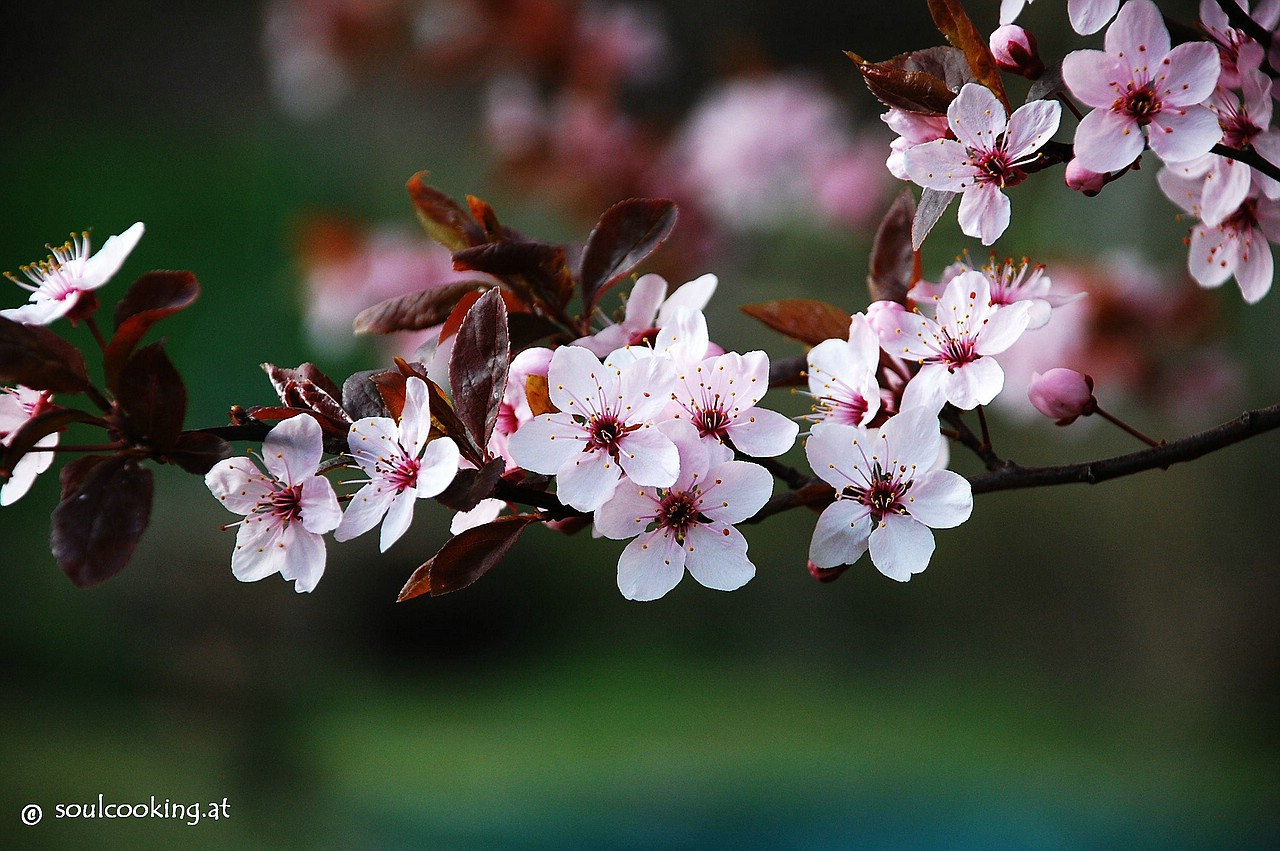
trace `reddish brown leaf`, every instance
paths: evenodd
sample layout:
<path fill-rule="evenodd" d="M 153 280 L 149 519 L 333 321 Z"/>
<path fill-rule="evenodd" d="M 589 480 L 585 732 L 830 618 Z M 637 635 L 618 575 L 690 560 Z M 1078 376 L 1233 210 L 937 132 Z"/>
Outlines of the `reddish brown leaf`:
<path fill-rule="evenodd" d="M 383 370 L 366 370 L 351 375 L 344 382 L 341 395 L 343 408 L 352 420 L 376 416 L 389 417 L 390 413 L 372 377 Z"/>
<path fill-rule="evenodd" d="M 912 248 L 911 230 L 915 215 L 915 201 L 911 191 L 904 189 L 891 206 L 878 228 L 872 248 L 867 282 L 871 301 L 887 300 L 906 305 L 907 294 L 917 277 L 918 253 Z"/>
<path fill-rule="evenodd" d="M 455 252 L 453 256 L 454 269 L 460 271 L 480 271 L 499 277 L 517 289 L 530 293 L 537 300 L 558 310 L 562 309 L 573 294 L 573 278 L 567 264 L 565 248 L 559 245 L 526 240 L 493 242 Z"/>
<path fill-rule="evenodd" d="M 51 525 L 51 549 L 60 567 L 77 587 L 89 587 L 112 577 L 128 563 L 149 521 L 153 492 L 152 474 L 133 455 L 117 454 L 91 464 L 84 460 L 70 475 L 63 478 L 64 483 L 75 487 L 61 501 L 53 513 Z"/>
<path fill-rule="evenodd" d="M 963 51 L 976 82 L 980 83 L 992 91 L 1004 106 L 1007 114 L 1011 111 L 1000 73 L 990 50 L 987 40 L 973 23 L 959 0 L 928 0 L 928 7 L 939 30 L 953 46 Z"/>
<path fill-rule="evenodd" d="M 818 300 L 806 299 L 787 299 L 743 306 L 741 310 L 782 334 L 810 345 L 814 345 L 830 338 L 847 339 L 851 319 L 850 314 L 840 308 Z"/>
<path fill-rule="evenodd" d="M 428 236 L 451 251 L 456 251 L 486 242 L 483 231 L 460 205 L 450 197 L 425 183 L 427 172 L 423 171 L 416 174 L 407 181 L 407 188 L 418 216 Z"/>
<path fill-rule="evenodd" d="M 406 378 L 402 373 L 394 371 L 385 371 L 373 374 L 370 379 L 376 387 L 392 419 L 399 421 L 402 414 L 406 398 Z"/>
<path fill-rule="evenodd" d="M 312 411 L 328 433 L 341 433 L 344 437 L 352 421 L 341 402 L 341 392 L 333 381 L 313 364 L 305 363 L 294 369 L 282 368 L 269 363 L 262 365 L 284 406 Z"/>
<path fill-rule="evenodd" d="M 887 106 L 918 114 L 937 115 L 945 114 L 950 103 L 956 97 L 943 79 L 929 72 L 903 68 L 898 60 L 872 63 L 847 50 L 846 55 L 854 62 L 865 83 L 874 96 Z"/>
<path fill-rule="evenodd" d="M 312 384 L 329 396 L 336 400 L 341 400 L 341 391 L 333 380 L 312 363 L 306 362 L 295 368 L 284 368 L 268 363 L 261 364 L 281 399 L 288 405 L 285 389 L 290 382 L 304 382 Z"/>
<path fill-rule="evenodd" d="M 398 603 L 426 593 L 436 596 L 465 588 L 474 582 L 498 564 L 512 548 L 526 527 L 539 519 L 536 515 L 513 515 L 500 518 L 490 523 L 467 530 L 449 540 L 434 556 L 415 571 L 398 595 Z"/>
<path fill-rule="evenodd" d="M 182 433 L 173 448 L 167 452 L 164 459 L 178 466 L 185 471 L 198 475 L 204 475 L 218 462 L 229 457 L 234 453 L 230 443 L 217 435 L 196 431 Z"/>
<path fill-rule="evenodd" d="M 68 462 L 60 469 L 59 476 L 61 493 L 60 500 L 64 500 L 81 487 L 90 472 L 101 462 L 112 456 L 94 455 L 79 456 Z"/>
<path fill-rule="evenodd" d="M 479 222 L 489 242 L 499 242 L 507 239 L 507 229 L 500 223 L 492 206 L 476 196 L 467 195 L 466 199 L 468 208 L 475 220 Z"/>
<path fill-rule="evenodd" d="M 422 330 L 442 323 L 464 295 L 473 292 L 482 292 L 494 286 L 491 282 L 476 280 L 455 283 L 385 300 L 360 312 L 352 323 L 355 334 L 385 334 L 397 332 Z"/>
<path fill-rule="evenodd" d="M 476 466 L 483 466 L 486 461 L 485 453 L 473 442 L 467 428 L 459 417 L 453 405 L 439 386 L 429 378 L 423 365 L 416 363 L 411 364 L 398 357 L 394 361 L 404 377 L 416 376 L 424 381 L 427 387 L 429 407 L 432 420 L 432 427 L 441 434 L 451 437 L 457 444 L 463 457 Z"/>
<path fill-rule="evenodd" d="M 138 350 L 128 361 L 117 378 L 117 402 L 123 412 L 123 417 L 117 417 L 117 423 L 129 442 L 149 446 L 162 453 L 175 445 L 182 430 L 187 400 L 185 388 L 180 375 L 165 353 L 161 341 Z"/>
<path fill-rule="evenodd" d="M 920 203 L 916 210 L 911 232 L 911 243 L 912 249 L 918 251 L 927 236 L 956 197 L 957 193 L 925 188 L 922 193 Z"/>
<path fill-rule="evenodd" d="M 508 361 L 510 350 L 506 308 L 498 292 L 485 292 L 466 314 L 458 331 L 450 362 L 450 381 L 455 410 L 466 428 L 473 443 L 482 449 L 488 446 L 506 385 L 509 368 Z"/>
<path fill-rule="evenodd" d="M 0 384 L 19 384 L 33 389 L 70 393 L 83 391 L 90 386 L 83 355 L 79 349 L 43 326 L 21 324 L 0 316 Z"/>
<path fill-rule="evenodd" d="M 446 507 L 456 511 L 469 511 L 477 506 L 480 501 L 491 496 L 505 469 L 505 461 L 501 458 L 494 458 L 479 469 L 471 468 L 463 469 L 458 472 L 453 481 L 444 491 L 434 498 Z"/>
<path fill-rule="evenodd" d="M 589 315 L 603 293 L 628 274 L 665 242 L 674 229 L 678 215 L 676 204 L 666 199 L 631 198 L 612 205 L 601 217 L 589 236 L 582 256 L 581 277 L 584 312 Z"/>
<path fill-rule="evenodd" d="M 148 329 L 158 321 L 190 306 L 199 295 L 200 287 L 193 273 L 186 271 L 158 271 L 143 275 L 135 282 L 117 305 L 114 317 L 116 330 L 104 354 L 104 371 L 108 385 L 115 393 L 117 379 L 121 370 Z"/>

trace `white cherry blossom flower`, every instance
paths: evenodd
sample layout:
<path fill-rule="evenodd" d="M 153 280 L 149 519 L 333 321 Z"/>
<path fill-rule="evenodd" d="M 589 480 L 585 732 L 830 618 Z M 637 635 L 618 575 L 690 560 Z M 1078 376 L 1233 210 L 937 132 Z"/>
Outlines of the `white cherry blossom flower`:
<path fill-rule="evenodd" d="M 783 454 L 793 445 L 799 429 L 796 423 L 776 411 L 755 407 L 768 389 L 769 361 L 763 350 L 741 354 L 733 352 L 705 359 L 679 372 L 672 398 L 678 407 L 676 415 L 692 424 L 701 438 L 717 444 L 731 444 L 745 454 L 756 457 L 772 457 Z"/>
<path fill-rule="evenodd" d="M 894 303 L 876 302 L 888 307 L 869 312 L 883 347 L 889 354 L 920 363 L 920 370 L 907 385 L 902 398 L 901 410 L 918 406 L 925 407 L 936 413 L 947 401 L 963 410 L 990 403 L 1004 386 L 1004 372 L 992 356 L 1002 352 L 1015 342 L 1028 326 L 1032 302 L 1023 300 L 1002 307 L 992 303 L 989 280 L 982 272 L 970 271 L 958 275 L 949 282 L 937 303 L 935 319 L 907 311 Z"/>
<path fill-rule="evenodd" d="M 988 262 L 980 267 L 974 265 L 967 252 L 962 257 L 944 270 L 937 285 L 922 280 L 913 287 L 909 294 L 914 301 L 933 310 L 947 284 L 956 276 L 971 271 L 979 271 L 988 278 L 991 302 L 995 305 L 1007 305 L 1022 301 L 1030 302 L 1027 330 L 1035 330 L 1048 323 L 1053 309 L 1064 306 L 1085 297 L 1086 293 L 1059 295 L 1051 292 L 1052 283 L 1043 264 L 1035 263 L 1024 257 L 1019 262 L 1009 257 L 1000 262 L 993 251 Z"/>
<path fill-rule="evenodd" d="M 805 447 L 811 468 L 835 489 L 837 498 L 818 518 L 808 557 L 820 569 L 856 562 L 869 549 L 875 567 L 892 579 L 904 582 L 927 567 L 935 545 L 931 528 L 950 528 L 965 522 L 972 512 L 972 491 L 967 479 L 949 470 L 934 468 L 943 446 L 935 413 L 927 409 L 913 408 L 891 417 L 879 430 L 825 423 L 814 427 Z"/>
<path fill-rule="evenodd" d="M 756 569 L 747 557 L 747 540 L 732 526 L 759 512 L 773 491 L 770 473 L 754 463 L 732 460 L 719 462 L 688 424 L 675 421 L 663 427 L 679 447 L 680 475 L 668 488 L 644 487 L 625 479 L 610 500 L 596 512 L 595 527 L 602 535 L 615 539 L 635 538 L 622 552 L 618 565 L 618 586 L 624 597 L 634 600 L 657 600 L 677 585 L 686 570 L 703 586 L 726 591 L 738 589 L 753 577 Z"/>
<path fill-rule="evenodd" d="M 598 357 L 604 358 L 614 351 L 652 336 L 671 321 L 678 309 L 685 308 L 697 311 L 704 309 L 716 289 L 718 278 L 712 274 L 706 274 L 677 288 L 668 298 L 668 283 L 658 274 L 646 274 L 636 281 L 626 302 L 623 322 L 610 324 L 593 335 L 575 340 L 574 344 L 589 350 Z"/>
<path fill-rule="evenodd" d="M 8 445 L 12 440 L 14 433 L 33 417 L 51 408 L 51 394 L 47 391 L 35 390 L 20 385 L 0 388 L 0 445 Z M 51 466 L 55 454 L 48 451 L 33 451 L 27 453 L 16 463 L 7 480 L 0 480 L 0 506 L 12 505 L 29 490 L 36 477 Z M 57 445 L 60 435 L 56 431 L 41 438 L 35 445 L 36 449 L 49 449 Z"/>
<path fill-rule="evenodd" d="M 100 288 L 118 271 L 143 234 L 145 226 L 139 221 L 119 235 L 109 237 L 96 254 L 91 254 L 90 236 L 87 232 L 75 235 L 61 247 L 48 246 L 52 254 L 46 260 L 20 268 L 30 283 L 25 283 L 13 275 L 5 273 L 12 282 L 30 292 L 28 303 L 17 308 L 0 310 L 0 316 L 25 324 L 47 325 L 69 313 L 79 301 L 82 294 Z"/>
<path fill-rule="evenodd" d="M 1223 136 L 1216 117 L 1204 104 L 1216 87 L 1220 70 L 1219 54 L 1213 43 L 1189 42 L 1170 48 L 1170 38 L 1159 9 L 1149 0 L 1130 0 L 1121 10 L 1105 35 L 1105 51 L 1077 50 L 1064 57 L 1063 76 L 1073 95 L 1093 109 L 1078 125 L 1074 143 L 1075 156 L 1083 167 L 1096 172 L 1110 172 L 1127 167 L 1144 151 L 1142 128 L 1146 128 L 1146 143 L 1163 161 L 1182 162 L 1204 155 Z"/>
<path fill-rule="evenodd" d="M 296 592 L 313 591 L 323 572 L 327 555 L 322 535 L 337 528 L 343 516 L 330 481 L 316 473 L 323 454 L 321 427 L 308 415 L 298 415 L 285 420 L 271 430 L 261 446 L 265 475 L 249 457 L 228 458 L 215 465 L 205 477 L 206 484 L 229 511 L 246 516 L 239 526 L 231 562 L 233 575 L 242 582 L 257 581 L 278 572 L 284 579 L 294 581 Z"/>
<path fill-rule="evenodd" d="M 1068 0 L 1068 16 L 1073 29 L 1080 35 L 1089 35 L 1098 31 L 1116 14 L 1120 0 Z M 1003 25 L 1012 23 L 1030 0 L 1002 0 L 1000 8 L 999 23 Z"/>
<path fill-rule="evenodd" d="M 562 502 L 583 511 L 593 511 L 611 497 L 624 472 L 640 486 L 669 487 L 677 477 L 679 460 L 675 445 L 654 425 L 671 399 L 676 367 L 666 358 L 647 357 L 620 367 L 603 365 L 588 349 L 568 344 L 555 350 L 548 372 L 549 397 L 559 412 L 538 416 L 517 430 L 508 444 L 513 458 L 521 467 L 535 472 L 557 475 L 557 494 Z"/>
<path fill-rule="evenodd" d="M 814 398 L 813 412 L 807 418 L 816 422 L 838 423 L 848 425 L 866 425 L 880 411 L 881 395 L 876 376 L 880 354 L 880 341 L 864 314 L 859 313 L 851 317 L 848 339 L 828 339 L 814 346 L 807 355 L 807 378 L 810 395 Z"/>
<path fill-rule="evenodd" d="M 419 378 L 411 376 L 407 379 L 405 402 L 399 424 L 387 417 L 367 417 L 352 423 L 348 437 L 349 453 L 371 478 L 352 498 L 334 534 L 335 541 L 346 541 L 367 532 L 381 521 L 380 548 L 384 553 L 409 528 L 416 500 L 438 495 L 452 482 L 459 469 L 460 453 L 452 438 L 443 437 L 427 442 L 431 424 L 426 384 Z"/>
<path fill-rule="evenodd" d="M 967 83 L 948 107 L 947 119 L 957 140 L 941 139 L 917 145 L 903 152 L 903 164 L 912 181 L 926 188 L 963 193 L 959 209 L 959 222 L 964 233 L 989 245 L 996 241 L 1010 223 L 1010 204 L 1002 189 L 1022 182 L 1026 175 L 1022 169 L 1058 129 L 1061 107 L 1057 101 L 1037 100 L 1020 107 L 1007 117 L 1004 107 L 990 90 L 978 84 Z"/>

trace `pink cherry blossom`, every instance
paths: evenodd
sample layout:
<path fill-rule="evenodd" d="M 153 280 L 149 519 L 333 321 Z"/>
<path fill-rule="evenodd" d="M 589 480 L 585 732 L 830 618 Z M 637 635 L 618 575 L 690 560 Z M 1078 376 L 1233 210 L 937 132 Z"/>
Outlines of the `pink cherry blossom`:
<path fill-rule="evenodd" d="M 1194 280 L 1203 287 L 1217 287 L 1234 275 L 1246 303 L 1254 304 L 1271 289 L 1274 261 L 1268 240 L 1280 241 L 1280 202 L 1261 197 L 1255 189 L 1235 211 L 1215 227 L 1201 222 L 1191 229 L 1188 268 Z M 1200 216 L 1201 181 L 1185 178 L 1169 170 L 1163 170 L 1156 176 L 1159 185 L 1169 199 L 1193 215 Z"/>
<path fill-rule="evenodd" d="M 337 528 L 343 516 L 330 481 L 316 473 L 323 454 L 321 428 L 311 416 L 299 415 L 282 421 L 269 432 L 261 448 L 266 475 L 247 457 L 226 459 L 215 465 L 205 477 L 207 486 L 229 511 L 246 516 L 239 526 L 231 563 L 233 575 L 242 582 L 257 581 L 278 572 L 284 579 L 294 581 L 296 592 L 313 591 L 325 568 L 326 552 L 322 535 Z"/>
<path fill-rule="evenodd" d="M 8 445 L 12 440 L 15 432 L 30 419 L 55 407 L 51 404 L 52 394 L 47 391 L 34 390 L 20 385 L 15 387 L 0 387 L 0 445 Z M 31 451 L 24 455 L 14 466 L 6 480 L 0 480 L 0 506 L 12 505 L 29 490 L 36 477 L 51 466 L 55 455 L 49 451 Z M 35 445 L 36 449 L 49 449 L 57 445 L 60 435 L 56 431 L 41 438 Z"/>
<path fill-rule="evenodd" d="M 677 416 L 692 424 L 701 438 L 719 444 L 730 444 L 749 456 L 772 457 L 785 453 L 794 443 L 799 428 L 796 423 L 779 413 L 756 406 L 768 389 L 769 363 L 767 354 L 761 350 L 742 354 L 732 352 L 709 358 L 679 371 L 672 397 L 679 409 Z"/>
<path fill-rule="evenodd" d="M 1010 257 L 1000 261 L 993 251 L 987 262 L 980 267 L 974 265 L 966 249 L 962 257 L 945 269 L 937 285 L 922 280 L 914 285 L 909 295 L 923 309 L 934 311 L 943 291 L 953 278 L 968 271 L 979 271 L 987 278 L 990 288 L 990 298 L 993 305 L 1008 305 L 1023 301 L 1030 303 L 1027 330 L 1037 329 L 1048 323 L 1052 310 L 1084 297 L 1084 292 L 1063 296 L 1051 292 L 1052 283 L 1043 263 L 1032 263 L 1027 257 L 1017 261 Z"/>
<path fill-rule="evenodd" d="M 964 410 L 987 404 L 1002 390 L 1004 377 L 1002 369 L 992 356 L 1002 352 L 1015 342 L 1028 325 L 1032 306 L 1029 300 L 1002 306 L 992 304 L 989 280 L 981 272 L 969 271 L 958 275 L 949 282 L 937 303 L 935 319 L 904 310 L 877 310 L 873 321 L 883 348 L 891 354 L 919 363 L 920 371 L 908 384 L 902 398 L 902 409 L 920 406 L 936 411 L 948 402 Z"/>
<path fill-rule="evenodd" d="M 120 268 L 143 234 L 145 226 L 139 221 L 120 234 L 108 238 L 96 254 L 91 254 L 90 235 L 86 232 L 76 235 L 60 247 L 48 246 L 52 254 L 44 261 L 20 268 L 30 283 L 24 283 L 13 275 L 5 273 L 12 282 L 30 292 L 28 303 L 17 308 L 0 310 L 0 316 L 25 324 L 47 325 L 71 312 L 85 293 L 93 291 L 108 282 Z"/>
<path fill-rule="evenodd" d="M 967 479 L 951 471 L 934 467 L 944 447 L 934 412 L 915 407 L 889 418 L 879 430 L 825 423 L 815 426 L 805 446 L 811 469 L 836 490 L 836 499 L 819 517 L 810 546 L 809 560 L 820 569 L 856 562 L 869 549 L 873 563 L 883 574 L 901 582 L 926 569 L 935 545 L 931 528 L 951 528 L 968 520 L 972 509 L 972 491 Z"/>
<path fill-rule="evenodd" d="M 1068 0 L 1068 14 L 1073 30 L 1082 35 L 1090 35 L 1102 28 L 1116 13 L 1120 0 Z M 1012 23 L 1020 13 L 1025 5 L 1033 0 L 1002 0 L 1000 10 L 999 22 L 1003 25 Z"/>
<path fill-rule="evenodd" d="M 911 180 L 926 188 L 963 193 L 959 210 L 959 221 L 963 232 L 989 245 L 996 241 L 1010 223 L 1010 204 L 1001 189 L 1019 184 L 1026 176 L 1022 168 L 1058 129 L 1061 107 L 1057 101 L 1037 100 L 1019 107 L 1007 120 L 1004 107 L 990 90 L 970 82 L 964 86 L 948 108 L 948 124 L 958 140 L 942 139 L 912 147 L 903 153 L 903 161 Z"/>
<path fill-rule="evenodd" d="M 990 49 L 997 65 L 1003 70 L 1032 79 L 1037 79 L 1045 72 L 1045 66 L 1038 53 L 1037 44 L 1034 35 L 1018 25 L 1004 24 L 991 34 L 989 41 Z"/>
<path fill-rule="evenodd" d="M 621 367 L 605 366 L 586 348 L 566 344 L 555 351 L 548 370 L 549 395 L 558 412 L 537 417 L 517 430 L 508 444 L 513 458 L 523 469 L 557 476 L 557 494 L 562 502 L 583 511 L 593 511 L 611 497 L 624 472 L 640 486 L 669 487 L 677 476 L 679 459 L 675 444 L 653 425 L 671 400 L 676 368 L 667 358 L 645 357 Z"/>
<path fill-rule="evenodd" d="M 1080 192 L 1088 197 L 1096 196 L 1108 182 L 1109 174 L 1096 172 L 1083 167 L 1078 158 L 1073 157 L 1067 164 L 1064 170 L 1064 181 L 1070 189 Z"/>
<path fill-rule="evenodd" d="M 1097 402 L 1093 395 L 1094 382 L 1092 377 L 1067 368 L 1053 368 L 1042 374 L 1034 372 L 1028 392 L 1029 401 L 1041 413 L 1055 420 L 1058 425 L 1069 425 L 1080 416 L 1093 413 L 1097 408 Z"/>
<path fill-rule="evenodd" d="M 863 313 L 852 316 L 847 340 L 829 339 L 813 347 L 807 355 L 807 377 L 809 392 L 815 401 L 810 420 L 850 425 L 867 425 L 875 416 L 881 407 L 881 396 L 876 374 L 880 357 L 880 343 L 877 335 Z"/>
<path fill-rule="evenodd" d="M 679 449 L 680 475 L 668 488 L 644 487 L 625 479 L 613 496 L 596 513 L 596 530 L 610 539 L 636 538 L 624 550 L 618 562 L 618 586 L 624 597 L 634 600 L 658 600 L 678 584 L 686 569 L 704 587 L 728 591 L 741 587 L 755 575 L 755 567 L 747 557 L 748 542 L 732 525 L 753 516 L 764 506 L 772 492 L 772 477 L 762 467 L 745 461 L 721 460 L 711 453 L 692 428 L 682 421 L 663 426 Z"/>
<path fill-rule="evenodd" d="M 1265 49 L 1260 44 L 1242 30 L 1233 27 L 1225 11 L 1216 0 L 1200 0 L 1200 25 L 1218 47 L 1222 63 L 1222 73 L 1218 85 L 1228 88 L 1238 88 L 1241 84 L 1242 73 L 1259 69 L 1265 55 Z M 1280 4 L 1272 0 L 1264 0 L 1252 11 L 1248 0 L 1235 0 L 1238 6 L 1258 23 L 1263 30 L 1273 33 L 1280 22 Z"/>
<path fill-rule="evenodd" d="M 452 438 L 443 437 L 427 442 L 431 424 L 426 385 L 419 377 L 407 379 L 405 402 L 399 424 L 387 417 L 365 417 L 352 424 L 348 437 L 349 453 L 371 478 L 352 498 L 334 534 L 335 541 L 345 541 L 361 535 L 382 521 L 380 549 L 384 552 L 409 529 L 416 500 L 438 495 L 452 482 L 459 469 L 460 452 Z"/>
<path fill-rule="evenodd" d="M 684 308 L 699 311 L 705 308 L 716 288 L 718 280 L 714 274 L 706 274 L 677 288 L 668 298 L 668 283 L 658 274 L 646 274 L 637 280 L 626 303 L 623 322 L 611 323 L 591 336 L 578 339 L 573 344 L 586 348 L 601 358 L 620 348 L 652 337 L 672 320 L 677 310 Z"/>
<path fill-rule="evenodd" d="M 1146 143 L 1164 161 L 1187 161 L 1206 154 L 1222 135 L 1215 115 L 1203 104 L 1214 91 L 1221 67 L 1217 49 L 1207 42 L 1184 43 L 1170 49 L 1170 39 L 1159 9 L 1149 0 L 1131 0 L 1122 8 L 1105 36 L 1105 51 L 1079 50 L 1065 56 L 1062 76 L 1075 97 L 1094 109 L 1077 126 L 1074 151 L 1082 166 L 1096 172 L 1109 172 L 1128 167 L 1142 152 L 1145 143 L 1142 128 L 1147 128 Z"/>
<path fill-rule="evenodd" d="M 886 166 L 893 176 L 901 180 L 911 180 L 906 168 L 904 158 L 905 152 L 918 145 L 946 138 L 955 139 L 945 115 L 926 115 L 908 112 L 891 107 L 881 118 L 894 131 L 900 135 L 890 143 L 891 152 L 886 162 Z"/>

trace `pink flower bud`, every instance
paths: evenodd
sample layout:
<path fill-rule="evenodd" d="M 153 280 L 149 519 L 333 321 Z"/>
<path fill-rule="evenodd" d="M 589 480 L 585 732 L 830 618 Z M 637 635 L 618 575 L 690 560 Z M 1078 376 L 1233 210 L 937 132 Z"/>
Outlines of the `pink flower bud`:
<path fill-rule="evenodd" d="M 1072 158 L 1065 167 L 1065 182 L 1068 187 L 1090 197 L 1097 195 L 1106 183 L 1108 178 L 1107 174 L 1092 171 L 1081 165 L 1078 159 Z"/>
<path fill-rule="evenodd" d="M 1064 368 L 1054 368 L 1043 374 L 1034 373 L 1029 387 L 1028 396 L 1033 406 L 1040 412 L 1053 419 L 1061 426 L 1069 425 L 1079 416 L 1092 414 L 1098 407 L 1093 394 L 1094 380 L 1089 376 L 1073 370 Z"/>
<path fill-rule="evenodd" d="M 815 565 L 812 561 L 808 561 L 807 565 L 810 575 L 819 582 L 828 583 L 833 581 L 846 571 L 851 565 L 846 564 L 837 566 L 832 568 L 821 568 Z"/>
<path fill-rule="evenodd" d="M 1003 70 L 1023 76 L 1033 80 L 1038 78 L 1045 72 L 1045 67 L 1038 54 L 1035 37 L 1023 28 L 1012 24 L 1007 24 L 998 28 L 990 37 L 990 48 L 997 65 Z"/>

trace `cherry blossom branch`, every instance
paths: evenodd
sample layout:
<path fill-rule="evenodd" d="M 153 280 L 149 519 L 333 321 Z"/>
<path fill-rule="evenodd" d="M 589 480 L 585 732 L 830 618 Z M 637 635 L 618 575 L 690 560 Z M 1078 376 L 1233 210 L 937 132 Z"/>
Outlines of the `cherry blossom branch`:
<path fill-rule="evenodd" d="M 996 470 L 1006 463 L 992 450 L 989 439 L 979 438 L 962 419 L 961 412 L 953 406 L 948 404 L 943 409 L 939 416 L 942 420 L 952 426 L 955 435 L 954 439 L 977 455 L 988 470 Z M 983 418 L 984 426 L 984 438 L 986 433 L 985 426 L 985 418 Z"/>
<path fill-rule="evenodd" d="M 1219 144 L 1215 144 L 1210 152 L 1229 159 L 1235 160 L 1250 166 L 1274 180 L 1280 181 L 1280 167 L 1265 159 L 1250 146 L 1240 149 L 1233 148 Z"/>
<path fill-rule="evenodd" d="M 1025 467 L 1009 461 L 987 474 L 969 478 L 974 494 L 1076 483 L 1094 484 L 1154 469 L 1166 469 L 1174 464 L 1196 460 L 1205 455 L 1270 431 L 1280 429 L 1280 403 L 1245 413 L 1237 418 L 1210 429 L 1158 446 L 1123 455 L 1074 464 L 1044 467 Z M 768 517 L 798 507 L 823 508 L 833 500 L 834 493 L 828 484 L 816 477 L 807 481 L 803 487 L 775 495 L 757 514 L 745 522 L 757 523 Z"/>

